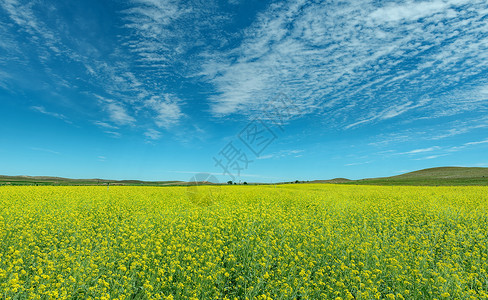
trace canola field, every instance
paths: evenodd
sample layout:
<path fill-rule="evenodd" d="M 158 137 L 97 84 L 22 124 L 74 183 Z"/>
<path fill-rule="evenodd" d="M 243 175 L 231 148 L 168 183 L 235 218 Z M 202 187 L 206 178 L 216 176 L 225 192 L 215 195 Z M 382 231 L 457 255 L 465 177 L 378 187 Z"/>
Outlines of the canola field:
<path fill-rule="evenodd" d="M 394 187 L 304 184 L 295 185 L 198 187 L 197 191 L 184 187 L 87 187 L 0 187 L 0 299 L 488 299 L 488 187 Z"/>

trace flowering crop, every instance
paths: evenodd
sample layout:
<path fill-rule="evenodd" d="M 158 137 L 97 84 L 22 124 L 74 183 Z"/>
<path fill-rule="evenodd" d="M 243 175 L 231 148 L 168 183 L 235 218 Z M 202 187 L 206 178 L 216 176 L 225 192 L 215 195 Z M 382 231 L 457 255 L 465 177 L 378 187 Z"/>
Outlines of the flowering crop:
<path fill-rule="evenodd" d="M 15 299 L 405 299 L 488 299 L 488 187 L 395 187 L 301 184 L 274 186 L 222 186 L 217 198 L 207 205 L 195 205 L 185 187 L 111 187 L 109 191 L 102 187 L 0 187 L 0 298 Z"/>

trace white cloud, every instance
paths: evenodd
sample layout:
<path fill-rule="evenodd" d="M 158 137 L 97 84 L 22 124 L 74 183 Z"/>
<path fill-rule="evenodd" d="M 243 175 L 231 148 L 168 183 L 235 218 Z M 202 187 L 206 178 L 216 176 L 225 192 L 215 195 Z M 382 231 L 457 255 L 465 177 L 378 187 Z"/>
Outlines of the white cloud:
<path fill-rule="evenodd" d="M 345 129 L 348 129 L 364 123 L 368 123 L 377 120 L 386 120 L 400 115 L 411 110 L 425 105 L 428 101 L 419 101 L 419 103 L 414 105 L 412 101 L 408 101 L 405 103 L 397 105 L 393 104 L 392 106 L 385 109 L 383 111 L 370 113 L 370 116 L 365 119 L 356 122 L 345 126 Z"/>
<path fill-rule="evenodd" d="M 157 126 L 166 128 L 167 129 L 177 124 L 183 115 L 180 108 L 178 104 L 179 99 L 165 94 L 164 98 L 154 96 L 150 99 L 145 102 L 146 106 L 152 109 L 155 113 L 154 121 Z"/>
<path fill-rule="evenodd" d="M 416 160 L 427 160 L 434 159 L 448 155 L 449 154 L 441 154 L 439 155 L 434 155 L 421 158 L 413 159 Z"/>
<path fill-rule="evenodd" d="M 292 149 L 294 150 L 281 150 L 277 152 L 270 154 L 257 156 L 259 157 L 255 158 L 261 160 L 266 159 L 272 159 L 270 158 L 276 159 L 291 156 L 297 157 L 301 157 L 304 150 L 296 149 Z"/>
<path fill-rule="evenodd" d="M 415 149 L 407 152 L 399 153 L 397 154 L 415 154 L 429 152 L 441 149 L 439 146 L 434 146 L 432 147 L 419 149 Z"/>
<path fill-rule="evenodd" d="M 488 86 L 483 86 L 485 87 L 481 87 L 479 91 L 480 95 L 485 99 L 482 100 L 488 100 Z"/>
<path fill-rule="evenodd" d="M 161 138 L 162 136 L 162 135 L 159 131 L 152 129 L 148 129 L 144 134 L 146 137 L 152 140 L 157 140 Z"/>
<path fill-rule="evenodd" d="M 50 149 L 41 148 L 37 147 L 32 147 L 29 149 L 36 151 L 45 152 L 53 154 L 59 155 L 62 154 L 56 151 L 54 151 Z"/>
<path fill-rule="evenodd" d="M 175 62 L 179 63 L 180 72 L 188 65 L 187 63 L 192 56 L 189 52 L 197 46 L 204 46 L 208 39 L 222 39 L 220 24 L 228 18 L 217 8 L 215 1 L 195 2 L 186 3 L 181 1 L 167 0 L 158 1 L 150 0 L 129 0 L 130 8 L 122 11 L 123 18 L 126 23 L 124 27 L 128 29 L 128 34 L 123 41 L 123 45 L 129 48 L 131 52 L 137 56 L 140 66 L 156 73 L 174 66 Z"/>
<path fill-rule="evenodd" d="M 326 125 L 348 128 L 396 118 L 409 116 L 411 120 L 421 118 L 434 118 L 476 111 L 486 105 L 479 94 L 467 93 L 468 86 L 461 84 L 471 78 L 478 78 L 468 83 L 476 90 L 476 86 L 487 86 L 480 75 L 488 69 L 488 29 L 483 12 L 488 6 L 485 1 L 469 1 L 465 0 L 417 2 L 405 1 L 380 7 L 377 3 L 348 0 L 336 5 L 332 2 L 317 4 L 304 1 L 278 2 L 259 15 L 251 27 L 246 30 L 244 38 L 240 45 L 229 50 L 209 52 L 200 74 L 216 88 L 216 93 L 211 97 L 213 113 L 217 116 L 237 113 L 247 115 L 260 110 L 260 105 L 282 91 L 303 108 L 305 113 L 319 113 L 324 115 Z"/>
<path fill-rule="evenodd" d="M 46 21 L 43 11 L 47 7 L 42 7 L 40 3 L 11 0 L 0 1 L 0 11 L 4 12 L 9 25 L 6 30 L 3 26 L 3 18 L 0 18 L 0 49 L 4 49 L 9 53 L 8 62 L 16 60 L 27 69 L 31 60 L 41 65 L 45 76 L 38 80 L 45 86 L 49 86 L 53 89 L 65 88 L 72 89 L 80 82 L 85 86 L 101 91 L 106 96 L 102 99 L 95 95 L 99 105 L 108 115 L 109 122 L 95 122 L 96 125 L 112 132 L 118 126 L 138 123 L 146 127 L 155 125 L 146 123 L 144 117 L 153 110 L 145 102 L 155 96 L 167 94 L 165 89 L 156 78 L 161 78 L 161 68 L 140 71 L 141 67 L 148 66 L 143 58 L 145 54 L 149 60 L 155 61 L 151 51 L 156 51 L 167 61 L 174 62 L 178 61 L 171 53 L 179 53 L 178 46 L 173 45 L 169 46 L 163 41 L 170 42 L 172 38 L 165 40 L 157 40 L 159 33 L 171 33 L 173 38 L 177 38 L 179 33 L 170 31 L 180 14 L 192 15 L 191 7 L 181 8 L 177 1 L 132 1 L 133 8 L 118 15 L 128 22 L 125 28 L 131 33 L 120 35 L 119 44 L 109 56 L 102 57 L 101 53 L 105 45 L 91 44 L 92 41 L 86 38 L 71 35 L 69 22 L 59 15 L 58 6 L 52 6 L 50 12 L 57 21 L 58 26 L 54 27 Z M 176 110 L 180 110 L 181 101 L 167 105 L 173 114 L 169 116 L 160 113 L 156 119 L 158 127 L 164 122 L 176 125 Z M 30 44 L 21 50 L 10 37 L 19 35 L 14 30 L 26 34 Z M 84 70 L 84 74 L 65 72 L 65 68 L 56 68 L 52 63 L 55 58 L 58 65 L 61 60 L 69 67 L 81 66 Z M 8 84 L 15 80 L 19 82 L 25 80 L 8 73 L 9 77 L 0 72 L 0 87 L 8 88 Z M 62 114 L 49 113 L 41 106 L 35 106 L 35 110 L 70 122 Z M 139 56 L 139 60 L 135 60 L 131 53 Z M 66 43 L 65 36 L 69 36 L 70 43 Z M 168 53 L 157 49 L 168 48 Z M 187 39 L 189 47 L 193 40 Z M 180 33 L 185 27 L 180 24 Z M 4 59 L 0 58 L 0 68 Z M 154 43 L 149 42 L 155 37 Z"/>
<path fill-rule="evenodd" d="M 110 119 L 118 125 L 131 125 L 137 122 L 149 126 L 153 124 L 146 124 L 146 118 L 149 116 L 158 127 L 168 128 L 177 124 L 184 115 L 181 110 L 182 101 L 173 95 L 164 92 L 160 92 L 158 88 L 150 89 L 148 84 L 144 83 L 133 73 L 126 70 L 126 67 L 113 67 L 101 62 L 101 64 L 92 66 L 98 70 L 95 72 L 97 80 L 105 82 L 105 90 L 111 99 L 97 95 L 95 95 L 103 109 L 109 113 Z M 112 126 L 104 121 L 96 125 L 108 128 L 107 125 Z M 133 110 L 132 114 L 127 111 Z"/>
<path fill-rule="evenodd" d="M 468 119 L 461 121 L 457 121 L 444 124 L 438 128 L 434 128 L 431 134 L 427 136 L 427 139 L 435 140 L 439 140 L 452 137 L 458 135 L 464 134 L 478 129 L 488 128 L 488 118 L 484 117 L 482 118 Z"/>
<path fill-rule="evenodd" d="M 94 121 L 93 123 L 98 126 L 103 128 L 112 129 L 118 129 L 118 127 L 105 122 L 98 121 Z"/>
<path fill-rule="evenodd" d="M 60 119 L 69 124 L 72 124 L 72 122 L 66 118 L 67 117 L 62 114 L 58 113 L 49 111 L 46 110 L 44 106 L 31 106 L 31 109 L 40 113 L 50 116 Z"/>
<path fill-rule="evenodd" d="M 483 144 L 488 143 L 488 139 L 486 140 L 479 141 L 473 142 L 469 142 L 464 144 L 465 146 L 469 146 Z"/>
<path fill-rule="evenodd" d="M 103 131 L 106 133 L 110 135 L 115 138 L 120 138 L 122 136 L 119 132 L 111 131 Z"/>
<path fill-rule="evenodd" d="M 135 123 L 135 118 L 128 114 L 126 109 L 123 104 L 110 99 L 99 96 L 97 96 L 100 104 L 104 110 L 108 112 L 110 119 L 115 123 L 119 125 L 131 125 Z"/>
<path fill-rule="evenodd" d="M 31 106 L 31 110 L 32 109 L 43 114 L 49 115 L 57 118 L 64 119 L 65 119 L 65 116 L 61 114 L 57 113 L 49 112 L 42 106 Z"/>
<path fill-rule="evenodd" d="M 235 113 L 250 115 L 261 111 L 262 105 L 283 92 L 307 113 L 320 113 L 326 126 L 349 129 L 386 120 L 409 120 L 439 118 L 467 113 L 480 114 L 486 112 L 488 96 L 487 81 L 483 76 L 488 69 L 488 3 L 483 0 L 392 1 L 388 2 L 349 0 L 339 2 L 281 1 L 272 4 L 257 15 L 252 25 L 241 31 L 225 32 L 233 23 L 229 14 L 221 12 L 217 1 L 195 2 L 191 3 L 169 0 L 132 0 L 127 3 L 129 7 L 118 15 L 124 24 L 114 50 L 105 57 L 101 47 L 81 38 L 74 37 L 75 44 L 84 44 L 83 48 L 75 47 L 64 38 L 69 26 L 52 27 L 39 10 L 41 3 L 4 0 L 0 4 L 9 26 L 0 26 L 0 48 L 19 54 L 23 51 L 8 34 L 10 30 L 25 33 L 34 50 L 27 56 L 37 56 L 54 85 L 75 88 L 80 80 L 112 100 L 98 101 L 109 117 L 96 125 L 113 132 L 119 125 L 144 125 L 142 133 L 154 126 L 167 129 L 178 124 L 186 116 L 183 111 L 187 101 L 168 88 L 172 81 L 198 78 L 215 87 L 209 98 L 211 111 L 216 116 L 227 116 Z M 63 73 L 52 69 L 50 58 L 84 67 L 85 78 L 64 78 Z M 438 139 L 463 133 L 469 127 L 438 130 Z M 0 71 L 0 86 L 4 88 L 13 80 Z M 48 112 L 40 105 L 35 110 L 67 121 L 63 115 Z M 13 58 L 26 65 L 27 60 L 20 56 Z M 149 116 L 153 123 L 145 124 Z M 5 60 L 0 57 L 0 68 Z"/>
<path fill-rule="evenodd" d="M 450 6 L 450 2 L 457 5 L 462 4 L 459 2 L 468 2 L 466 1 L 426 1 L 422 2 L 406 1 L 408 2 L 397 4 L 391 4 L 376 10 L 370 14 L 370 18 L 374 21 L 383 23 L 385 22 L 414 21 L 438 13 L 445 12 Z M 454 12 L 449 11 L 452 15 Z"/>
<path fill-rule="evenodd" d="M 46 52 L 42 53 L 47 57 L 51 57 L 51 53 L 59 54 L 63 51 L 59 48 L 63 46 L 56 35 L 51 32 L 43 22 L 36 17 L 35 12 L 35 3 L 22 3 L 16 0 L 6 0 L 0 1 L 0 5 L 12 21 L 30 35 L 36 37 L 40 37 L 42 41 L 38 39 L 34 38 L 33 41 L 42 47 L 47 47 L 52 53 Z"/>
<path fill-rule="evenodd" d="M 373 161 L 368 161 L 364 162 L 360 162 L 354 163 L 345 164 L 344 166 L 355 166 L 359 165 L 368 164 L 372 162 Z"/>
<path fill-rule="evenodd" d="M 116 103 L 107 103 L 106 105 L 106 109 L 109 113 L 111 120 L 120 125 L 129 125 L 135 122 L 135 119 L 127 113 L 126 109 L 120 104 Z"/>

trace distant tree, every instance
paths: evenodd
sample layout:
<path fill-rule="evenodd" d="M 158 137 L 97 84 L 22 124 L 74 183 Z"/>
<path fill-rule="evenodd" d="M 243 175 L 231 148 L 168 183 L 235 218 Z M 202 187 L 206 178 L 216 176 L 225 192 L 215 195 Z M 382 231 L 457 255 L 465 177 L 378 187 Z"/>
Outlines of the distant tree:
<path fill-rule="evenodd" d="M 247 182 L 243 182 L 244 185 L 247 185 Z"/>
<path fill-rule="evenodd" d="M 232 184 L 234 183 L 230 180 L 226 182 L 228 183 L 227 184 L 233 185 Z"/>
<path fill-rule="evenodd" d="M 235 185 L 238 183 L 234 182 L 234 186 Z"/>
<path fill-rule="evenodd" d="M 299 180 L 296 180 L 295 183 L 299 183 Z"/>

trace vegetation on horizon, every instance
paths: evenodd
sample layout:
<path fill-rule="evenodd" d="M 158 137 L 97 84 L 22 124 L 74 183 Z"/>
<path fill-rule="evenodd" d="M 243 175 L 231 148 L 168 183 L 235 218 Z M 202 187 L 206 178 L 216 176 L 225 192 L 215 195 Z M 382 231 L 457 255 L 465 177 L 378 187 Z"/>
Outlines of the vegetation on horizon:
<path fill-rule="evenodd" d="M 354 184 L 381 185 L 402 185 L 425 186 L 475 186 L 488 185 L 488 168 L 476 167 L 441 167 L 439 168 L 432 168 L 420 170 L 390 177 L 365 179 L 347 182 L 343 183 Z"/>
<path fill-rule="evenodd" d="M 488 168 L 476 167 L 440 167 L 420 170 L 395 176 L 378 178 L 371 178 L 356 180 L 351 180 L 344 178 L 338 178 L 327 180 L 303 181 L 297 180 L 289 182 L 283 182 L 279 184 L 300 183 L 315 183 L 377 185 L 396 185 L 419 186 L 479 186 L 488 185 Z M 192 184 L 196 182 L 168 181 L 113 180 L 97 179 L 73 179 L 53 177 L 8 176 L 0 176 L 0 185 L 105 185 L 109 184 L 114 185 L 141 186 L 184 186 Z M 198 185 L 215 184 L 208 182 L 199 182 Z M 227 181 L 227 184 L 238 184 L 232 181 Z M 241 184 L 248 184 L 246 181 Z"/>

